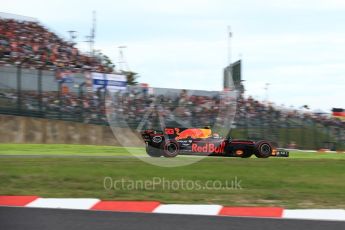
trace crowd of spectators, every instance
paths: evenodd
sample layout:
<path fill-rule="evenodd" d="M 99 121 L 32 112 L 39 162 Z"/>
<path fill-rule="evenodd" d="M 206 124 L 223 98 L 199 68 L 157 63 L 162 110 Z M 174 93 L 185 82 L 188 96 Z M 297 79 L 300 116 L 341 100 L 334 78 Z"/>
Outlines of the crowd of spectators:
<path fill-rule="evenodd" d="M 208 96 L 204 95 L 188 95 L 187 91 L 183 90 L 175 95 L 169 95 L 165 94 L 157 95 L 147 95 L 135 90 L 130 91 L 114 99 L 113 103 L 110 107 L 108 104 L 107 108 L 113 109 L 112 113 L 119 114 L 123 114 L 123 118 L 128 124 L 132 124 L 135 126 L 142 121 L 147 122 L 147 128 L 159 127 L 163 121 L 165 126 L 172 126 L 197 127 L 208 125 L 212 125 L 216 123 L 224 123 L 226 119 L 231 120 L 235 113 L 235 103 L 232 107 L 224 104 L 219 95 Z"/>
<path fill-rule="evenodd" d="M 38 114 L 43 117 L 76 121 L 80 121 L 85 123 L 106 124 L 107 120 L 105 112 L 105 106 L 103 101 L 98 98 L 100 97 L 92 93 L 86 93 L 81 96 L 76 93 L 72 93 L 57 95 L 57 92 L 43 92 L 41 96 L 35 91 L 25 91 L 21 93 L 20 110 L 26 114 L 32 113 L 32 115 Z M 0 95 L 0 108 L 10 110 L 18 110 L 18 96 L 16 92 L 2 92 Z"/>
<path fill-rule="evenodd" d="M 79 50 L 75 48 L 73 43 L 65 41 L 54 33 L 50 31 L 40 24 L 41 23 L 30 21 L 23 21 L 11 19 L 5 19 L 0 17 L 0 64 L 21 65 L 27 68 L 39 68 L 53 70 L 57 68 L 60 69 L 66 69 L 76 71 L 89 70 L 87 71 L 104 72 L 109 73 L 113 71 L 113 65 L 104 64 L 100 57 L 92 57 L 87 55 L 81 54 Z"/>
<path fill-rule="evenodd" d="M 257 133 L 264 128 L 271 135 L 266 135 L 266 138 L 279 138 L 275 132 L 282 128 L 303 129 L 309 127 L 310 130 L 316 129 L 333 136 L 336 140 L 345 141 L 345 122 L 326 114 L 316 113 L 288 108 L 277 107 L 272 104 L 260 102 L 250 97 L 239 97 L 234 103 L 226 101 L 222 95 L 193 95 L 184 90 L 174 95 L 168 94 L 153 95 L 145 93 L 138 87 L 119 95 L 111 97 L 93 92 L 86 92 L 81 95 L 76 93 L 69 93 L 58 96 L 57 92 L 44 92 L 41 99 L 37 92 L 21 92 L 22 99 L 21 106 L 23 111 L 39 111 L 43 113 L 43 117 L 78 121 L 86 123 L 105 124 L 114 120 L 120 125 L 124 124 L 135 129 L 140 125 L 142 129 L 149 128 L 160 128 L 163 122 L 165 126 L 197 127 L 212 126 L 218 124 L 226 128 L 234 128 L 254 130 L 260 139 L 261 133 Z M 17 108 L 18 97 L 15 91 L 11 93 L 1 93 L 0 98 L 0 107 L 4 106 L 3 99 L 7 99 L 12 108 Z M 290 146 L 297 146 L 293 142 Z M 292 137 L 290 141 L 297 140 Z"/>
<path fill-rule="evenodd" d="M 333 117 L 326 113 L 318 112 L 320 113 L 313 112 L 306 109 L 305 108 L 295 109 L 280 106 L 278 107 L 271 103 L 266 103 L 255 100 L 251 97 L 245 98 L 242 96 L 237 99 L 237 112 L 236 117 L 239 122 L 242 121 L 256 121 L 260 123 L 267 122 L 275 124 L 284 123 L 283 121 L 290 120 L 309 122 L 312 122 L 326 126 L 335 126 L 345 128 L 345 124 L 342 120 Z"/>
<path fill-rule="evenodd" d="M 252 126 L 265 126 L 270 127 L 277 126 L 282 127 L 289 121 L 289 125 L 300 124 L 315 124 L 345 129 L 345 122 L 328 114 L 316 113 L 312 112 L 274 106 L 272 103 L 265 103 L 255 100 L 251 97 L 238 97 L 235 103 L 225 103 L 224 96 L 222 99 L 222 94 L 214 95 L 188 95 L 187 91 L 183 90 L 175 95 L 155 95 L 143 93 L 140 87 L 135 87 L 134 90 L 129 91 L 114 99 L 104 100 L 104 95 L 99 95 L 95 92 L 86 92 L 81 96 L 76 93 L 61 94 L 59 99 L 58 92 L 43 92 L 41 105 L 43 111 L 60 112 L 64 114 L 68 114 L 91 113 L 90 118 L 96 119 L 100 117 L 105 117 L 107 108 L 109 113 L 122 113 L 129 124 L 135 125 L 141 121 L 145 114 L 150 117 L 150 121 L 157 120 L 161 116 L 167 122 L 175 122 L 192 126 L 212 125 L 216 122 L 222 122 L 226 119 L 231 120 L 233 125 L 243 127 L 247 125 Z M 23 110 L 38 111 L 40 97 L 36 91 L 23 91 L 21 95 L 22 99 Z M 3 92 L 0 96 L 7 99 L 13 105 L 17 105 L 18 98 L 16 92 L 7 93 Z"/>
<path fill-rule="evenodd" d="M 246 98 L 242 96 L 238 98 L 236 106 L 230 105 L 230 109 L 225 113 L 221 113 L 224 108 L 221 107 L 221 101 L 219 96 L 209 96 L 187 95 L 187 91 L 182 91 L 179 95 L 174 97 L 165 95 L 155 96 L 151 96 L 145 97 L 143 94 L 135 92 L 127 92 L 120 100 L 121 104 L 115 103 L 115 113 L 122 112 L 129 123 L 136 123 L 140 121 L 149 110 L 153 110 L 149 105 L 155 104 L 155 113 L 150 114 L 151 118 L 146 120 L 155 121 L 154 117 L 158 117 L 158 113 L 166 122 L 173 121 L 180 123 L 185 123 L 194 126 L 212 125 L 219 119 L 224 119 L 224 114 L 230 117 L 235 117 L 233 124 L 238 127 L 252 126 L 278 127 L 297 126 L 302 124 L 306 125 L 313 124 L 336 127 L 343 129 L 345 128 L 345 123 L 338 119 L 326 114 L 316 113 L 305 111 L 283 108 L 279 108 L 270 103 L 265 103 L 257 101 L 250 97 Z"/>
<path fill-rule="evenodd" d="M 345 143 L 345 121 L 332 116 L 328 113 L 318 112 L 313 112 L 306 106 L 298 109 L 288 108 L 284 106 L 275 106 L 273 103 L 261 102 L 250 97 L 246 98 L 240 97 L 237 104 L 237 111 L 235 120 L 239 128 L 240 127 L 250 129 L 254 127 L 262 130 L 264 129 L 268 130 L 268 136 L 275 138 L 280 135 L 279 129 L 283 128 L 288 129 L 295 129 L 300 132 L 304 129 L 308 129 L 308 128 L 314 132 L 319 132 L 319 130 L 326 135 L 331 136 L 335 140 Z M 300 137 L 301 133 L 298 137 L 295 136 L 290 138 L 295 140 L 291 142 L 288 146 L 294 148 L 298 145 L 294 142 Z"/>

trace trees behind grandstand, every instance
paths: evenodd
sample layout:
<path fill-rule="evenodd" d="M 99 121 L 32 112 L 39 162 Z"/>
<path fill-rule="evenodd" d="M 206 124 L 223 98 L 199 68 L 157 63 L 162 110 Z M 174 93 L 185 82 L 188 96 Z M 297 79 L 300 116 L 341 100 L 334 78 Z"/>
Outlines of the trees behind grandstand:
<path fill-rule="evenodd" d="M 130 85 L 136 85 L 139 83 L 135 80 L 139 77 L 138 73 L 137 73 L 130 71 L 122 71 L 123 74 L 126 75 L 127 79 L 127 84 Z"/>

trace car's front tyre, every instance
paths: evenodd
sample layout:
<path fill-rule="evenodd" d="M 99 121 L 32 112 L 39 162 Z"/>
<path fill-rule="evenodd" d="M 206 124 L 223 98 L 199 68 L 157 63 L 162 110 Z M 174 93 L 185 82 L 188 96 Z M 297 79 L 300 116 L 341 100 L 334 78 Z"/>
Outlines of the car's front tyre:
<path fill-rule="evenodd" d="M 166 141 L 168 142 L 164 142 L 162 143 L 163 155 L 165 157 L 169 157 L 167 158 L 176 157 L 178 155 L 179 151 L 179 147 L 177 142 L 173 141 Z"/>
<path fill-rule="evenodd" d="M 155 147 L 148 145 L 147 144 L 146 150 L 147 154 L 152 157 L 161 157 L 163 155 L 162 151 L 163 150 L 158 147 Z"/>

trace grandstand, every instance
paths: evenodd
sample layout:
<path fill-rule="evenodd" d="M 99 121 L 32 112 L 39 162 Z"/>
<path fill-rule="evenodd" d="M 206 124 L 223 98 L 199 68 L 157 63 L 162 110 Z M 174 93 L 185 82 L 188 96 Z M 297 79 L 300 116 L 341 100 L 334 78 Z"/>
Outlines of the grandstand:
<path fill-rule="evenodd" d="M 0 22 L 0 113 L 5 114 L 65 120 L 103 125 L 108 125 L 106 116 L 105 99 L 105 90 L 90 91 L 85 83 L 85 74 L 89 72 L 112 73 L 114 66 L 97 57 L 83 54 L 71 43 L 66 41 L 40 24 L 37 20 L 23 17 L 13 17 L 1 14 Z M 263 103 L 252 98 L 245 98 L 242 94 L 237 97 L 237 107 L 234 121 L 232 125 L 234 135 L 239 138 L 270 139 L 285 147 L 307 149 L 328 148 L 334 150 L 344 148 L 345 136 L 345 123 L 337 118 L 326 115 L 275 107 L 271 104 Z M 192 125 L 197 126 L 203 123 L 210 123 L 217 117 L 217 96 L 212 92 L 196 95 L 185 93 L 169 94 L 163 89 L 159 89 L 154 97 L 159 97 L 167 115 L 173 111 L 178 111 L 183 120 L 189 120 Z M 153 98 L 134 91 L 128 92 L 128 122 L 134 128 L 139 124 L 138 114 L 144 114 Z M 69 76 L 62 81 L 62 75 Z M 240 78 L 236 81 L 240 86 Z M 178 109 L 182 104 L 184 109 Z"/>
<path fill-rule="evenodd" d="M 9 17 L 9 14 L 0 14 L 0 65 L 19 65 L 24 68 L 43 69 L 49 70 L 62 69 L 67 69 L 71 71 L 80 72 L 86 70 L 97 72 L 112 72 L 114 66 L 110 64 L 105 65 L 101 54 L 97 57 L 93 57 L 82 54 L 73 44 L 64 40 L 54 33 L 50 31 L 38 22 L 38 21 L 24 17 L 14 19 Z"/>

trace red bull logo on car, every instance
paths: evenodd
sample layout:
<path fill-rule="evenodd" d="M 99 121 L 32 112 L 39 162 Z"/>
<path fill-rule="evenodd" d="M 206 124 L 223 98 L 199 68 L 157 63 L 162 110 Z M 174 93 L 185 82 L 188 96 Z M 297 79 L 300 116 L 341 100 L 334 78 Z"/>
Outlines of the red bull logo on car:
<path fill-rule="evenodd" d="M 175 128 L 176 134 L 177 135 L 175 139 L 176 140 L 178 140 L 190 138 L 194 139 L 199 138 L 206 138 L 210 137 L 212 132 L 211 129 L 206 129 L 192 128 L 184 130 L 181 133 L 180 130 L 177 128 Z"/>
<path fill-rule="evenodd" d="M 197 143 L 193 143 L 192 146 L 192 152 L 196 152 L 211 153 L 222 153 L 224 152 L 225 142 L 220 143 L 222 144 L 217 145 L 213 143 L 206 143 L 202 145 L 198 145 Z"/>

